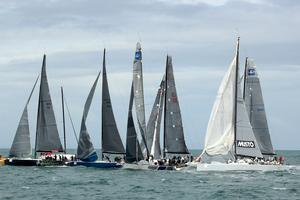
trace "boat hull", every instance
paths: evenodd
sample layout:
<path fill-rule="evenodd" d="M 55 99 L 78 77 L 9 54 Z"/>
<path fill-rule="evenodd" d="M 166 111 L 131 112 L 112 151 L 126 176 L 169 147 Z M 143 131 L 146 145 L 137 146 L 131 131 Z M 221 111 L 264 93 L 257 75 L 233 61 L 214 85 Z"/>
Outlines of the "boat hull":
<path fill-rule="evenodd" d="M 147 163 L 148 164 L 144 163 L 126 163 L 123 165 L 123 169 L 134 170 L 148 170 L 149 164 Z"/>
<path fill-rule="evenodd" d="M 122 168 L 123 166 L 122 164 L 115 162 L 98 161 L 92 162 L 77 161 L 74 161 L 66 163 L 66 165 L 71 166 L 81 166 L 97 168 L 108 169 L 113 169 Z"/>
<path fill-rule="evenodd" d="M 175 166 L 161 165 L 149 165 L 148 169 L 155 170 L 176 170 Z"/>
<path fill-rule="evenodd" d="M 238 163 L 232 163 L 228 164 L 224 163 L 218 163 L 206 164 L 200 163 L 198 164 L 197 165 L 197 171 L 221 171 L 219 172 L 226 171 L 285 171 L 291 169 L 291 167 L 290 166 L 282 165 L 264 165 L 258 164 Z"/>
<path fill-rule="evenodd" d="M 5 165 L 18 166 L 37 166 L 39 164 L 40 160 L 41 159 L 30 159 L 14 158 L 9 158 L 11 159 L 6 159 L 5 161 Z"/>

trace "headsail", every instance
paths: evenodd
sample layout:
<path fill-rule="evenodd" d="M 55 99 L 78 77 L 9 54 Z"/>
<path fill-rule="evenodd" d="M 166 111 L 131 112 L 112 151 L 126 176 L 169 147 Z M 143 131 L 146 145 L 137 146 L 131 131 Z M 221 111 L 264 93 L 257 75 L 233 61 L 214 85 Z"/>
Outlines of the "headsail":
<path fill-rule="evenodd" d="M 63 148 L 60 140 L 57 127 L 54 113 L 48 84 L 46 70 L 46 55 L 44 55 L 42 68 L 41 77 L 39 96 L 39 100 L 37 120 L 36 141 L 35 152 L 47 152 L 56 151 L 63 152 Z"/>
<path fill-rule="evenodd" d="M 124 154 L 125 154 L 125 152 L 123 144 L 121 140 L 119 132 L 116 124 L 112 106 L 111 101 L 108 85 L 106 70 L 105 54 L 105 50 L 104 48 L 103 61 L 103 69 L 102 90 L 102 153 Z"/>
<path fill-rule="evenodd" d="M 150 147 L 150 155 L 152 155 L 154 159 L 160 159 L 161 157 L 160 138 L 160 130 L 162 113 L 163 109 L 164 95 L 164 89 L 165 81 L 163 77 L 163 80 L 162 80 L 156 96 L 152 110 L 150 116 L 147 126 L 147 146 Z"/>
<path fill-rule="evenodd" d="M 132 83 L 131 89 L 129 106 L 128 117 L 127 129 L 126 144 L 126 154 L 125 161 L 128 163 L 139 162 L 137 161 L 143 160 L 143 155 L 139 143 L 136 132 L 132 114 L 133 101 L 134 95 L 133 89 L 133 85 Z"/>
<path fill-rule="evenodd" d="M 142 64 L 142 56 L 141 47 L 140 43 L 137 43 L 136 47 L 135 58 L 133 64 L 133 81 L 134 97 L 135 107 L 137 119 L 138 126 L 142 137 L 141 146 L 144 156 L 147 157 L 149 156 L 149 150 L 147 146 L 146 147 L 147 142 L 146 133 L 145 109 L 144 102 L 143 79 Z"/>
<path fill-rule="evenodd" d="M 81 126 L 78 144 L 77 151 L 77 156 L 80 160 L 92 162 L 98 159 L 98 157 L 92 143 L 90 139 L 90 136 L 87 130 L 86 124 L 86 120 L 90 107 L 94 94 L 95 90 L 100 74 L 101 73 L 99 73 L 90 91 L 84 107 L 83 115 L 82 117 Z"/>
<path fill-rule="evenodd" d="M 257 72 L 256 67 L 253 61 L 249 59 L 246 59 L 245 71 L 244 78 L 244 99 L 248 113 L 249 118 L 257 141 L 260 149 L 263 155 L 273 155 L 274 151 L 268 127 L 267 119 L 265 111 L 264 102 L 261 89 L 260 80 Z"/>
<path fill-rule="evenodd" d="M 233 159 L 237 156 L 262 157 L 261 153 L 259 149 L 247 115 L 245 105 L 241 93 L 241 85 L 239 80 L 238 67 L 238 56 L 239 44 L 238 42 L 236 54 L 227 72 L 224 77 L 220 86 L 218 92 L 212 111 L 208 125 L 205 140 L 205 146 L 202 155 L 207 155 L 211 157 L 215 156 L 216 157 L 220 156 L 225 159 Z"/>
<path fill-rule="evenodd" d="M 32 152 L 30 140 L 30 133 L 28 119 L 28 112 L 27 108 L 32 95 L 36 85 L 39 78 L 39 76 L 38 76 L 35 82 L 28 99 L 27 101 L 20 120 L 19 123 L 13 142 L 9 153 L 9 157 L 30 157 L 32 156 Z"/>
<path fill-rule="evenodd" d="M 190 154 L 185 143 L 181 114 L 175 84 L 174 76 L 173 71 L 172 60 L 171 56 L 167 56 L 166 67 L 165 95 L 164 122 L 164 153 L 179 154 Z"/>

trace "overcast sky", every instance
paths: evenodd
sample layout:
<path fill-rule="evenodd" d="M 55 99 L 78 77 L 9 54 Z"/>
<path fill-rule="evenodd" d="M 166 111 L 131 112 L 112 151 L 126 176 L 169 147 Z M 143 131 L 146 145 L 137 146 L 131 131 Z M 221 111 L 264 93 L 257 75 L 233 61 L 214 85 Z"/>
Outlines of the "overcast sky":
<path fill-rule="evenodd" d="M 261 81 L 271 136 L 275 149 L 300 149 L 299 113 L 300 83 L 300 2 L 295 0 L 242 0 L 238 1 L 226 0 L 118 0 L 114 1 L 84 0 L 31 0 L 23 1 L 12 0 L 0 2 L 0 118 L 0 148 L 7 148 L 11 145 L 23 108 L 36 78 L 40 72 L 43 53 L 47 54 L 47 70 L 51 93 L 59 131 L 62 139 L 62 122 L 60 98 L 60 85 L 64 86 L 65 94 L 78 133 L 85 100 L 96 76 L 100 69 L 103 47 L 107 48 L 107 71 L 113 107 L 118 127 L 125 146 L 125 141 L 130 85 L 132 78 L 132 64 L 136 42 L 141 41 L 143 52 L 143 61 L 146 113 L 146 118 L 148 118 L 164 70 L 166 54 L 172 55 L 177 90 L 182 113 L 186 142 L 189 148 L 196 149 L 202 148 L 209 117 L 220 82 L 233 57 L 237 35 L 241 37 L 241 66 L 243 66 L 245 55 L 253 58 L 257 66 Z M 100 121 L 101 85 L 99 83 L 87 121 L 87 125 L 95 147 L 100 149 Z M 36 90 L 29 105 L 29 115 L 32 145 L 34 145 L 38 97 L 38 90 Z M 76 141 L 67 118 L 67 143 L 69 148 L 76 148 Z"/>

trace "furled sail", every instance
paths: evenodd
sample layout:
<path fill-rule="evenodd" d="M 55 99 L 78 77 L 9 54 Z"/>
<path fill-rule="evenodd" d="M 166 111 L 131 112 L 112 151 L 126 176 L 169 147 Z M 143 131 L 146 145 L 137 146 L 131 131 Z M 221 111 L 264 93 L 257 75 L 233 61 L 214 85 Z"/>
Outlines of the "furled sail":
<path fill-rule="evenodd" d="M 19 123 L 13 142 L 9 153 L 9 157 L 20 157 L 18 158 L 30 157 L 32 156 L 32 152 L 30 140 L 30 133 L 28 119 L 28 112 L 27 108 L 34 90 L 37 83 L 39 77 L 38 77 L 35 82 L 28 99 L 27 101 L 20 120 Z"/>
<path fill-rule="evenodd" d="M 103 61 L 103 69 L 102 90 L 102 153 L 124 154 L 125 154 L 125 152 L 123 144 L 121 140 L 119 132 L 116 124 L 112 106 L 111 101 L 108 85 L 106 70 L 105 52 L 105 48 L 104 50 Z"/>
<path fill-rule="evenodd" d="M 126 151 L 125 162 L 130 163 L 137 162 L 141 160 L 143 160 L 143 156 L 139 142 L 137 136 L 133 119 L 132 111 L 134 94 L 133 88 L 133 84 L 132 84 L 130 96 L 129 108 L 128 115 L 127 131 L 126 142 Z"/>
<path fill-rule="evenodd" d="M 265 111 L 264 102 L 261 89 L 260 80 L 257 72 L 256 67 L 253 61 L 249 59 L 246 59 L 245 71 L 244 78 L 244 99 L 248 113 L 249 118 L 257 141 L 260 149 L 263 155 L 273 155 L 274 151 L 268 127 L 267 119 Z"/>
<path fill-rule="evenodd" d="M 39 96 L 39 102 L 37 120 L 36 141 L 35 152 L 47 152 L 56 151 L 63 152 L 63 148 L 60 140 L 57 127 L 54 113 L 48 84 L 46 70 L 46 55 L 44 55 L 42 68 L 41 77 Z"/>
<path fill-rule="evenodd" d="M 143 153 L 143 154 L 146 158 L 149 154 L 149 151 L 146 145 L 147 144 L 146 131 L 145 112 L 144 99 L 143 82 L 142 61 L 142 56 L 141 47 L 140 43 L 137 43 L 136 48 L 135 56 L 133 64 L 133 80 L 134 98 L 137 121 L 141 136 L 142 137 L 141 146 Z"/>
<path fill-rule="evenodd" d="M 77 156 L 80 160 L 85 161 L 92 162 L 98 159 L 98 157 L 91 141 L 90 136 L 87 130 L 86 124 L 86 120 L 90 107 L 94 94 L 95 90 L 100 74 L 101 73 L 99 73 L 90 91 L 84 107 L 83 113 L 79 138 L 77 150 Z"/>
<path fill-rule="evenodd" d="M 163 109 L 164 95 L 164 89 L 165 81 L 163 77 L 163 80 L 162 80 L 155 99 L 149 119 L 147 126 L 147 136 L 146 134 L 147 140 L 147 146 L 150 147 L 150 155 L 152 155 L 154 159 L 159 159 L 161 158 L 160 137 L 160 130 L 162 114 Z"/>
<path fill-rule="evenodd" d="M 165 79 L 166 77 L 165 88 L 165 105 L 164 116 L 164 153 L 179 154 L 190 154 L 185 143 L 184 134 L 180 109 L 176 90 L 171 56 L 167 56 L 166 68 L 166 72 Z"/>

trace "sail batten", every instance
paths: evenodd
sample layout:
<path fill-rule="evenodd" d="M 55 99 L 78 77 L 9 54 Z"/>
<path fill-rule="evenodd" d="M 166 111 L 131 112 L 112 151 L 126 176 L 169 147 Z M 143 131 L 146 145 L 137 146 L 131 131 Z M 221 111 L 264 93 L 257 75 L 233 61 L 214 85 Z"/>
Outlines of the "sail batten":
<path fill-rule="evenodd" d="M 103 66 L 102 93 L 102 153 L 109 153 L 113 152 L 115 154 L 125 154 L 125 150 L 118 130 L 113 112 L 113 111 L 108 84 L 106 69 L 105 53 L 105 49 L 104 48 L 103 62 Z"/>
<path fill-rule="evenodd" d="M 84 106 L 83 114 L 81 122 L 81 125 L 79 137 L 77 151 L 77 156 L 80 160 L 85 161 L 90 161 L 88 162 L 94 161 L 98 159 L 98 157 L 95 150 L 86 126 L 86 121 L 87 117 L 92 101 L 97 84 L 100 74 L 101 73 L 99 73 L 90 91 Z"/>
<path fill-rule="evenodd" d="M 244 88 L 244 98 L 247 110 L 248 115 L 256 138 L 260 149 L 263 155 L 274 155 L 274 151 L 269 131 L 267 120 L 264 103 L 260 81 L 255 64 L 252 59 L 248 59 L 245 65 Z"/>
<path fill-rule="evenodd" d="M 39 96 L 38 115 L 37 120 L 36 141 L 35 152 L 47 152 L 56 151 L 63 152 L 63 148 L 60 140 L 56 123 L 52 102 L 50 94 L 49 88 L 46 71 L 46 55 L 44 55 L 42 68 L 41 77 Z"/>

